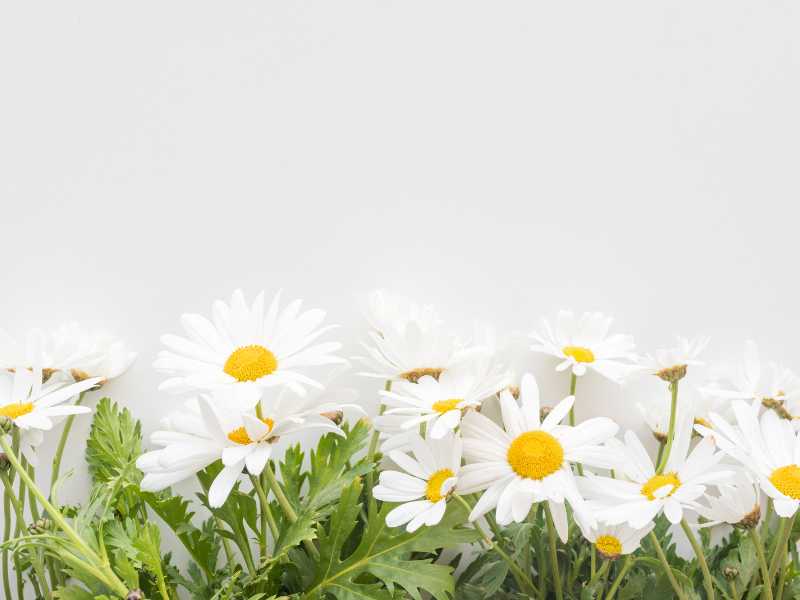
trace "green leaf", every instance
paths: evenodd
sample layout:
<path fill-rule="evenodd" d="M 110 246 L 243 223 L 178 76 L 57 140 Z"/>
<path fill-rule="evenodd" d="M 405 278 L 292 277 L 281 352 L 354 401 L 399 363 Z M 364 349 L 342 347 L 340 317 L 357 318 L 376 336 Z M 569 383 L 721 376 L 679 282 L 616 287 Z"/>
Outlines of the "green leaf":
<path fill-rule="evenodd" d="M 357 479 L 341 493 L 337 508 L 328 525 L 319 532 L 320 557 L 314 578 L 303 598 L 321 598 L 326 592 L 340 600 L 365 599 L 386 600 L 393 597 L 392 591 L 395 585 L 402 587 L 414 600 L 420 600 L 423 589 L 439 600 L 443 600 L 453 594 L 454 586 L 451 567 L 431 564 L 430 558 L 412 558 L 412 553 L 431 553 L 440 548 L 475 541 L 479 535 L 474 530 L 460 527 L 466 520 L 466 511 L 459 505 L 451 503 L 441 523 L 432 527 L 424 527 L 413 533 L 387 527 L 384 519 L 393 506 L 385 503 L 380 512 L 370 517 L 355 549 L 345 557 L 346 545 L 356 526 L 360 509 L 361 480 Z M 386 586 L 371 582 L 367 575 L 380 579 Z"/>
<path fill-rule="evenodd" d="M 71 586 L 61 587 L 53 591 L 54 597 L 60 600 L 94 600 L 95 595 L 87 590 L 78 586 L 70 585 Z"/>

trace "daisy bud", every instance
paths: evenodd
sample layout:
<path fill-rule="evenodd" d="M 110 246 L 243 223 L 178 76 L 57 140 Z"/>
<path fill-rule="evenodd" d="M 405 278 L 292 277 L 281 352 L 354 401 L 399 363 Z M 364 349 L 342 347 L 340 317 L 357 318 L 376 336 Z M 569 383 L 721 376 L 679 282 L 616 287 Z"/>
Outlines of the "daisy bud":
<path fill-rule="evenodd" d="M 734 567 L 728 567 L 723 568 L 723 574 L 727 580 L 733 580 L 737 578 L 739 574 L 739 570 Z"/>
<path fill-rule="evenodd" d="M 0 472 L 5 472 L 11 470 L 11 464 L 7 457 L 5 453 L 0 453 Z"/>
<path fill-rule="evenodd" d="M 674 383 L 685 377 L 687 372 L 687 364 L 683 364 L 662 369 L 656 372 L 656 376 L 670 383 Z"/>
<path fill-rule="evenodd" d="M 343 411 L 339 410 L 334 411 L 330 411 L 321 413 L 321 416 L 327 418 L 337 425 L 341 425 L 343 418 Z"/>
<path fill-rule="evenodd" d="M 144 592 L 140 589 L 130 590 L 125 600 L 145 600 Z"/>
<path fill-rule="evenodd" d="M 14 427 L 13 420 L 8 417 L 4 416 L 0 416 L 0 433 L 5 434 L 10 433 Z"/>
<path fill-rule="evenodd" d="M 28 529 L 30 533 L 35 534 L 39 534 L 43 533 L 52 529 L 53 525 L 52 521 L 46 518 L 41 518 L 33 523 L 29 525 Z"/>

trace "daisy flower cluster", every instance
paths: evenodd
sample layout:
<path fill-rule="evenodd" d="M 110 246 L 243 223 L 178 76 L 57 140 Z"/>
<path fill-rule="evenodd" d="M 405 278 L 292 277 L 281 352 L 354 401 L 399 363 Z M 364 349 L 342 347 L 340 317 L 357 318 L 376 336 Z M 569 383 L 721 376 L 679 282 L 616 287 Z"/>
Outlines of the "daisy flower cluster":
<path fill-rule="evenodd" d="M 158 449 L 143 454 L 136 463 L 145 475 L 140 487 L 146 491 L 159 491 L 191 477 L 219 460 L 223 466 L 208 490 L 209 505 L 214 507 L 222 506 L 244 471 L 251 476 L 274 475 L 267 465 L 279 440 L 310 431 L 343 433 L 336 423 L 338 413 L 346 409 L 359 410 L 347 388 L 336 389 L 335 382 L 347 368 L 347 361 L 336 354 L 342 344 L 321 339 L 336 325 L 324 325 L 326 313 L 319 309 L 303 309 L 301 299 L 282 305 L 280 292 L 266 305 L 263 291 L 249 304 L 241 290 L 236 290 L 228 303 L 217 300 L 213 305 L 211 318 L 197 314 L 184 314 L 180 320 L 185 336 L 169 334 L 162 336 L 163 350 L 154 363 L 155 369 L 167 376 L 159 389 L 184 396 L 183 405 L 162 420 L 162 429 L 153 433 L 150 440 Z"/>

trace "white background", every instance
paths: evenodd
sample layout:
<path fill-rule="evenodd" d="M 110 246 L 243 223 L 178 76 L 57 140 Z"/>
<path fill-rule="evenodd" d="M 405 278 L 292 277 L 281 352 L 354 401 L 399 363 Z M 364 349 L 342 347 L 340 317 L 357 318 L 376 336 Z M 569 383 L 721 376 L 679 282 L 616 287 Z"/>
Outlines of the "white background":
<path fill-rule="evenodd" d="M 0 9 L 0 325 L 14 333 L 71 319 L 118 332 L 141 354 L 134 368 L 107 391 L 137 413 L 149 433 L 175 400 L 155 391 L 160 378 L 150 367 L 162 333 L 177 332 L 181 312 L 208 313 L 211 301 L 240 286 L 250 293 L 284 287 L 289 295 L 328 309 L 351 355 L 363 329 L 352 294 L 380 285 L 435 303 L 458 325 L 477 319 L 494 323 L 502 331 L 532 329 L 539 317 L 563 307 L 615 313 L 617 331 L 634 333 L 642 350 L 666 344 L 674 332 L 712 334 L 711 358 L 733 353 L 752 336 L 767 356 L 798 368 L 798 140 L 800 136 L 800 5 L 792 2 L 460 2 L 138 2 L 4 3 Z M 582 385 L 584 414 L 612 411 L 627 426 L 639 425 L 633 405 L 641 392 L 604 385 L 589 377 Z M 551 374 L 552 362 L 532 362 L 553 401 L 565 393 L 566 381 Z M 80 468 L 88 420 L 83 420 L 72 438 L 66 463 Z M 64 498 L 78 500 L 86 488 L 80 471 Z M 374 401 L 372 382 L 353 380 L 367 405 Z"/>

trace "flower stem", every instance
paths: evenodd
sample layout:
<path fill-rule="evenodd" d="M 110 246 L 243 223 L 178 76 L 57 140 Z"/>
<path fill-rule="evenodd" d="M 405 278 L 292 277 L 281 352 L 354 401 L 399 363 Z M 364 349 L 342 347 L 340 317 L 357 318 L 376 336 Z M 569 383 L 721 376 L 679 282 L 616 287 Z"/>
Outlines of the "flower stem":
<path fill-rule="evenodd" d="M 531 580 L 530 575 L 525 573 L 507 553 L 496 543 L 491 540 L 485 531 L 476 520 L 472 524 L 481 536 L 487 549 L 495 551 L 507 564 L 518 585 L 522 589 L 527 587 L 527 591 L 534 595 L 538 595 L 539 593 L 536 587 Z M 462 504 L 469 513 L 472 509 L 468 502 L 461 496 L 454 494 L 454 498 Z"/>
<path fill-rule="evenodd" d="M 50 488 L 52 497 L 52 490 L 59 477 L 63 453 L 76 415 L 69 415 L 65 421 L 53 460 L 52 467 Z M 75 406 L 81 406 L 86 391 L 80 393 L 77 400 L 72 404 Z"/>
<path fill-rule="evenodd" d="M 701 546 L 691 528 L 684 518 L 681 522 L 681 526 L 689 541 L 694 551 L 703 574 L 705 587 L 708 600 L 713 600 L 715 596 L 713 579 L 711 575 L 710 571 Z"/>
<path fill-rule="evenodd" d="M 128 593 L 128 588 L 117 576 L 112 570 L 108 561 L 103 561 L 87 544 L 66 521 L 61 513 L 47 500 L 23 467 L 4 436 L 0 436 L 0 445 L 20 478 L 24 482 L 33 498 L 37 499 L 53 521 L 65 534 L 81 553 L 89 560 L 95 563 L 104 577 L 103 582 L 117 594 L 124 598 Z"/>
<path fill-rule="evenodd" d="M 574 397 L 576 393 L 577 381 L 577 376 L 571 372 L 570 375 L 570 396 Z M 569 426 L 575 426 L 575 404 L 574 401 L 569 413 Z M 576 462 L 577 473 L 582 476 L 584 472 L 582 464 Z"/>
<path fill-rule="evenodd" d="M 768 573 L 769 573 L 764 552 L 763 543 L 757 527 L 750 528 L 750 535 L 755 547 L 762 579 L 764 583 L 762 590 L 767 600 L 772 600 L 773 598 L 771 587 L 768 583 L 770 581 Z"/>
<path fill-rule="evenodd" d="M 368 506 L 369 516 L 374 515 L 377 510 L 377 501 L 373 498 L 372 493 L 374 485 L 374 469 L 371 469 L 366 475 L 366 489 L 365 489 Z M 373 431 L 366 458 L 367 464 L 371 464 L 374 459 L 377 449 L 380 433 L 373 424 Z M 386 406 L 382 401 L 379 406 L 378 416 L 382 415 L 386 411 Z M 390 379 L 385 382 L 384 391 L 390 391 L 392 387 L 392 380 Z"/>
<path fill-rule="evenodd" d="M 268 485 L 273 492 L 279 504 L 290 523 L 296 522 L 298 517 L 294 509 L 282 489 L 273 471 L 270 463 L 268 463 L 264 471 Z M 310 540 L 306 539 L 302 543 L 313 560 L 319 560 L 319 552 L 315 545 Z"/>
<path fill-rule="evenodd" d="M 787 546 L 797 514 L 796 512 L 790 517 L 782 518 L 780 522 L 780 526 L 777 537 L 778 541 L 775 548 L 770 564 L 768 575 L 769 579 L 764 582 L 765 586 L 771 586 L 779 565 L 784 561 L 787 550 Z"/>
<path fill-rule="evenodd" d="M 259 499 L 260 511 L 260 524 L 259 547 L 259 557 L 262 562 L 267 556 L 267 520 L 268 500 L 260 480 L 260 476 L 250 475 L 250 479 Z"/>
<path fill-rule="evenodd" d="M 656 472 L 658 474 L 662 474 L 668 462 L 671 451 L 675 435 L 675 430 L 677 410 L 678 386 L 678 381 L 670 383 L 671 398 L 669 426 L 667 441 Z"/>
<path fill-rule="evenodd" d="M 616 593 L 619 587 L 630 569 L 634 565 L 633 557 L 629 554 L 626 558 L 622 568 L 612 584 L 612 585 L 606 597 L 606 600 L 612 600 Z"/>
<path fill-rule="evenodd" d="M 660 561 L 677 597 L 681 600 L 688 600 L 684 592 L 679 586 L 677 582 L 664 552 L 657 537 L 653 531 L 650 531 L 649 537 L 655 549 Z"/>
<path fill-rule="evenodd" d="M 9 540 L 11 531 L 10 514 L 10 504 L 9 491 L 4 489 L 4 497 L 3 512 L 4 520 L 3 543 L 5 544 Z M 8 550 L 5 546 L 2 553 L 2 558 L 3 562 L 2 566 L 4 597 L 10 599 L 12 598 L 10 587 L 9 574 L 9 557 Z"/>
<path fill-rule="evenodd" d="M 38 549 L 34 548 L 30 550 L 32 566 L 44 596 L 48 599 L 52 597 L 47 581 L 40 554 Z M 13 486 L 7 474 L 4 472 L 0 474 L 5 490 L 6 496 L 10 501 L 15 511 L 17 521 L 21 524 L 25 522 L 22 506 L 17 498 L 13 493 Z"/>
<path fill-rule="evenodd" d="M 550 555 L 551 568 L 555 592 L 556 600 L 563 600 L 563 593 L 557 554 L 556 532 L 551 512 L 549 506 L 546 506 L 546 514 Z"/>

